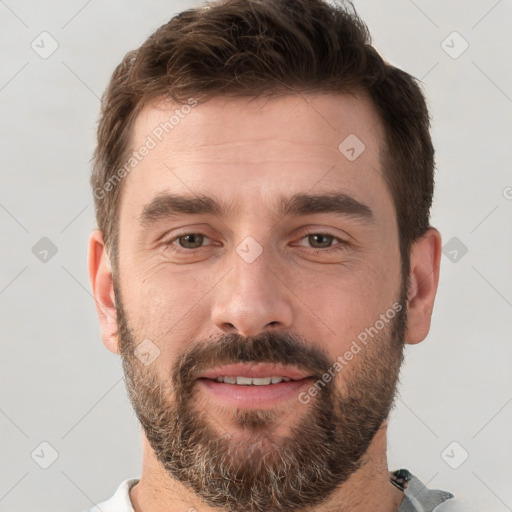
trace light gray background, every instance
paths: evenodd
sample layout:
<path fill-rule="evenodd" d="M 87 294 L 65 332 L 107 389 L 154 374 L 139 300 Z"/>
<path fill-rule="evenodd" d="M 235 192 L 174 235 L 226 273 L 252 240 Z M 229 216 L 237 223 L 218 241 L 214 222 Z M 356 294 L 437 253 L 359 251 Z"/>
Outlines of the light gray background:
<path fill-rule="evenodd" d="M 177 12 L 197 4 L 193 1 L 52 1 L 0 0 L 1 71 L 0 76 L 1 131 L 0 250 L 1 371 L 0 376 L 0 511 L 80 511 L 111 496 L 122 479 L 139 476 L 141 462 L 139 428 L 125 394 L 119 360 L 102 346 L 86 269 L 87 241 L 94 222 L 92 197 L 88 183 L 99 101 L 109 76 L 126 51 L 139 46 L 151 32 Z M 510 170 L 512 125 L 511 29 L 512 7 L 510 0 L 455 1 L 395 0 L 383 2 L 356 0 L 356 6 L 373 33 L 375 45 L 388 60 L 423 80 L 433 119 L 433 135 L 437 153 L 437 188 L 431 223 L 440 229 L 445 244 L 455 236 L 468 250 L 453 263 L 447 255 L 442 257 L 441 280 L 430 334 L 424 343 L 408 348 L 397 407 L 390 422 L 389 466 L 409 468 L 429 486 L 449 490 L 472 504 L 467 510 L 512 511 L 512 439 L 511 333 L 512 305 L 512 178 Z M 43 237 L 49 238 L 59 251 L 45 262 L 40 261 L 31 249 Z M 45 60 L 30 47 L 33 40 L 45 52 L 52 42 L 38 35 L 45 30 L 58 42 L 58 49 Z M 447 54 L 459 53 L 464 43 L 453 31 L 457 31 L 470 45 L 457 59 Z M 51 462 L 52 448 L 59 458 L 46 470 L 37 465 Z M 466 450 L 470 457 L 456 470 L 448 466 L 459 464 Z"/>

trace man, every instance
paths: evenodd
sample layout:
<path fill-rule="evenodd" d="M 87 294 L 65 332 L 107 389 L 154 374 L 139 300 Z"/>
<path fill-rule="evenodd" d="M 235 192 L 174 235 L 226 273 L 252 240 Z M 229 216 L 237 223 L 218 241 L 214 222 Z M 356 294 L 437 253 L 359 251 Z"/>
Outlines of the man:
<path fill-rule="evenodd" d="M 443 510 L 451 493 L 429 490 L 406 469 L 389 473 L 386 460 L 386 426 L 395 393 L 405 343 L 420 343 L 427 335 L 438 283 L 441 241 L 439 232 L 429 225 L 434 163 L 427 108 L 420 88 L 412 77 L 384 62 L 371 45 L 366 27 L 352 10 L 317 0 L 227 0 L 182 13 L 157 30 L 138 50 L 128 53 L 114 73 L 103 100 L 92 181 L 99 230 L 92 232 L 89 249 L 89 270 L 105 346 L 121 356 L 129 395 L 143 430 L 143 467 L 141 477 L 125 480 L 112 498 L 92 510 L 150 512 L 177 511 L 314 512 Z"/>

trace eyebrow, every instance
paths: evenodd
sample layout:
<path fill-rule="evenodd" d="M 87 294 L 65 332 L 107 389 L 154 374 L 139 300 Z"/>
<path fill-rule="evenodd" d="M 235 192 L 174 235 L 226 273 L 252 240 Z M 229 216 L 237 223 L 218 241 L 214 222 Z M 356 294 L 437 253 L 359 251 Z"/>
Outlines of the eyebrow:
<path fill-rule="evenodd" d="M 167 193 L 157 196 L 144 206 L 140 219 L 141 226 L 146 227 L 157 221 L 182 215 L 193 215 L 208 214 L 224 218 L 235 216 L 240 213 L 239 205 L 232 202 L 227 203 L 202 194 L 192 195 L 179 195 Z M 373 223 L 375 219 L 373 212 L 369 207 L 344 193 L 338 192 L 310 194 L 301 193 L 279 197 L 277 204 L 277 215 L 281 217 L 290 216 L 303 216 L 320 213 L 334 213 L 358 219 L 367 223 Z"/>

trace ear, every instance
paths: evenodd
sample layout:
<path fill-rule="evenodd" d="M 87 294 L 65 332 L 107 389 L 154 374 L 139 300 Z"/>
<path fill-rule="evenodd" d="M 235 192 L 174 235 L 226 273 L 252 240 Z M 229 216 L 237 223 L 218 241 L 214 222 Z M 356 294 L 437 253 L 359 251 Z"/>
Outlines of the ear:
<path fill-rule="evenodd" d="M 430 227 L 425 234 L 412 245 L 410 259 L 410 283 L 408 291 L 408 303 L 407 324 L 405 339 L 408 344 L 415 344 L 424 340 L 430 329 L 431 317 L 439 279 L 441 251 L 441 236 L 437 229 Z"/>
<path fill-rule="evenodd" d="M 102 340 L 107 349 L 114 353 L 119 354 L 119 350 L 117 334 L 117 320 L 113 282 L 109 258 L 104 243 L 101 231 L 96 230 L 91 233 L 89 243 L 88 262 L 89 276 L 92 288 L 100 324 Z"/>

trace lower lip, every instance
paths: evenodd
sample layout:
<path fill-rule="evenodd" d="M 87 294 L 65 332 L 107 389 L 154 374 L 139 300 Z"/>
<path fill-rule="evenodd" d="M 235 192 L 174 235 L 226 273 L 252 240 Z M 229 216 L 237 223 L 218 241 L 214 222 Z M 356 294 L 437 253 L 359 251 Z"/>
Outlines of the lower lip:
<path fill-rule="evenodd" d="M 280 402 L 293 399 L 298 401 L 298 396 L 301 390 L 310 385 L 310 378 L 307 378 L 299 380 L 259 386 L 253 385 L 242 385 L 223 383 L 201 378 L 197 382 L 201 389 L 208 393 L 209 395 L 225 404 L 236 407 L 251 408 L 262 408 L 275 406 Z"/>

